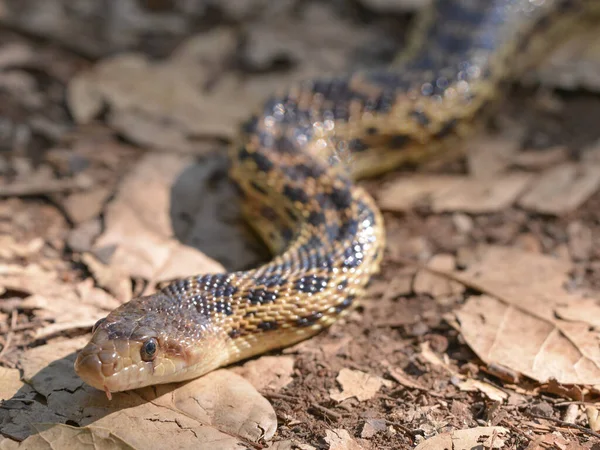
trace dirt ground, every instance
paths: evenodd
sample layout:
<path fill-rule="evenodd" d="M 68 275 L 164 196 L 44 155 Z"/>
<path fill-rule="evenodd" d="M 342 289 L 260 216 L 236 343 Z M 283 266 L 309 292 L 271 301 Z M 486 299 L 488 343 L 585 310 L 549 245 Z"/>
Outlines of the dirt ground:
<path fill-rule="evenodd" d="M 168 280 L 197 273 L 250 268 L 270 257 L 242 219 L 236 195 L 228 180 L 225 153 L 241 121 L 275 88 L 319 74 L 388 63 L 405 43 L 405 32 L 420 1 L 234 1 L 136 1 L 77 1 L 5 1 L 0 12 L 0 388 L 0 448 L 72 448 L 87 445 L 110 448 L 156 448 L 157 443 L 183 448 L 368 449 L 440 448 L 600 449 L 600 126 L 600 41 L 585 29 L 512 89 L 488 128 L 462 148 L 464 156 L 361 181 L 384 210 L 388 240 L 381 273 L 374 278 L 361 307 L 327 331 L 292 348 L 257 359 L 191 384 L 115 395 L 111 402 L 76 378 L 71 365 L 96 320 L 121 303 Z M 189 397 L 199 402 L 201 413 L 184 402 Z"/>

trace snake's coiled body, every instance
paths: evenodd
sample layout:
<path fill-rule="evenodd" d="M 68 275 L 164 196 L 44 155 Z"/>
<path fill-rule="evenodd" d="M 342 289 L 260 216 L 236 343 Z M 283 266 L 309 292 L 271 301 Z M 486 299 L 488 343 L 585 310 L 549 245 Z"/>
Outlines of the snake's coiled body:
<path fill-rule="evenodd" d="M 447 147 L 452 140 L 467 134 L 485 110 L 498 99 L 502 82 L 515 72 L 515 56 L 527 47 L 529 55 L 539 55 L 552 44 L 550 38 L 577 22 L 594 0 L 437 0 L 419 19 L 408 50 L 393 68 L 306 82 L 268 100 L 262 111 L 246 125 L 239 144 L 231 149 L 231 175 L 242 191 L 247 217 L 277 256 L 269 263 L 253 271 L 196 276 L 174 283 L 152 296 L 135 299 L 112 312 L 96 326 L 91 341 L 79 354 L 74 368 L 87 383 L 107 393 L 196 377 L 216 368 L 272 349 L 286 346 L 313 335 L 355 306 L 372 274 L 377 271 L 384 247 L 383 218 L 369 195 L 351 181 L 353 177 L 376 174 L 409 161 L 416 161 Z"/>

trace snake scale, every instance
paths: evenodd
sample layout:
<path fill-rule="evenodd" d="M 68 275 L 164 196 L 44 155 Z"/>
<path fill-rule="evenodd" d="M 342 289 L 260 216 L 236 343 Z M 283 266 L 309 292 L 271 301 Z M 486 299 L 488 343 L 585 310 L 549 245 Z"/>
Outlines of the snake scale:
<path fill-rule="evenodd" d="M 280 94 L 273 95 L 244 126 L 238 143 L 230 150 L 230 176 L 240 188 L 246 216 L 276 256 L 269 263 L 249 271 L 194 276 L 174 282 L 151 296 L 140 297 L 120 306 L 94 326 L 91 341 L 81 350 L 75 363 L 75 370 L 86 383 L 105 391 L 110 398 L 111 392 L 194 378 L 225 365 L 271 350 L 290 345 L 317 333 L 356 306 L 372 274 L 377 273 L 384 248 L 384 229 L 382 217 L 369 193 L 352 181 L 358 177 L 375 175 L 408 162 L 416 162 L 446 150 L 458 139 L 464 138 L 502 96 L 503 86 L 525 69 L 590 12 L 596 0 L 435 0 L 418 15 L 407 49 L 391 67 L 302 82 Z M 518 63 L 521 54 L 527 54 L 527 64 Z"/>

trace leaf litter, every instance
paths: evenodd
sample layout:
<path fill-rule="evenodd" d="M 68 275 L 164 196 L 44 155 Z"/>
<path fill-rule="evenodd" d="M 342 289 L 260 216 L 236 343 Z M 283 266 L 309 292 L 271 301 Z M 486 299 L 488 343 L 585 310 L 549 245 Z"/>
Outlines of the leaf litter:
<path fill-rule="evenodd" d="M 551 152 L 528 148 L 536 136 L 484 134 L 468 148 L 467 173 L 391 175 L 383 185 L 366 183 L 387 211 L 389 257 L 362 310 L 313 340 L 285 351 L 286 356 L 263 356 L 234 369 L 250 382 L 225 369 L 189 383 L 116 394 L 112 402 L 82 383 L 71 370 L 75 353 L 89 337 L 80 333 L 117 304 L 165 280 L 193 273 L 251 266 L 261 259 L 216 222 L 207 228 L 197 225 L 216 215 L 221 222 L 235 222 L 235 208 L 221 215 L 219 205 L 234 203 L 227 187 L 218 187 L 216 196 L 181 222 L 171 201 L 188 197 L 203 198 L 225 171 L 211 162 L 225 149 L 219 141 L 234 138 L 238 125 L 266 95 L 296 79 L 348 68 L 358 46 L 383 40 L 371 22 L 359 26 L 335 9 L 316 4 L 298 11 L 287 2 L 273 9 L 258 1 L 241 8 L 228 1 L 216 5 L 227 17 L 251 23 L 244 47 L 234 26 L 220 26 L 170 47 L 169 56 L 159 61 L 124 42 L 149 41 L 143 31 L 150 22 L 160 31 L 164 18 L 183 14 L 176 9 L 149 22 L 139 21 L 124 41 L 118 39 L 123 22 L 105 28 L 105 47 L 88 33 L 76 46 L 91 54 L 114 53 L 108 49 L 125 48 L 129 51 L 92 63 L 66 63 L 67 58 L 42 58 L 40 67 L 69 87 L 65 96 L 75 124 L 53 102 L 51 89 L 40 89 L 28 72 L 0 80 L 29 109 L 51 103 L 50 117 L 32 119 L 26 129 L 41 130 L 53 145 L 41 170 L 36 171 L 16 157 L 19 176 L 4 192 L 11 197 L 41 195 L 58 204 L 74 228 L 58 220 L 58 226 L 37 220 L 37 233 L 23 217 L 42 217 L 51 206 L 33 199 L 12 198 L 0 206 L 0 230 L 10 233 L 1 246 L 0 354 L 3 403 L 0 409 L 1 445 L 9 448 L 94 442 L 106 448 L 146 447 L 163 441 L 186 448 L 202 440 L 208 448 L 249 445 L 279 448 L 441 448 L 448 445 L 492 448 L 505 442 L 505 428 L 482 426 L 502 424 L 517 432 L 506 445 L 589 448 L 586 433 L 553 416 L 561 412 L 560 399 L 572 397 L 587 402 L 573 421 L 597 430 L 597 333 L 598 303 L 587 282 L 594 286 L 598 258 L 596 209 L 598 178 L 593 146 L 580 160 L 566 161 L 574 150 L 562 142 Z M 45 9 L 44 24 L 35 34 L 58 37 L 59 42 L 81 29 L 53 8 Z M 0 66 L 38 61 L 38 47 L 12 44 L 0 50 Z M 378 25 L 391 20 L 397 30 L 405 5 L 362 1 Z M 525 406 L 543 392 L 556 396 L 548 406 L 548 420 L 528 420 L 512 401 Z M 211 253 L 195 241 L 194 232 L 228 244 Z M 27 14 L 8 8 L 0 19 L 18 28 Z M 416 270 L 401 266 L 406 250 L 429 264 Z M 480 242 L 527 246 L 529 253 L 506 247 L 475 247 Z M 66 241 L 78 271 L 64 269 Z M 92 129 L 99 126 L 110 136 L 98 147 Z M 130 152 L 118 139 L 123 139 L 155 153 Z M 230 57 L 238 57 L 249 73 L 232 70 Z M 187 188 L 186 173 L 197 176 L 198 190 Z M 126 13 L 149 17 L 138 3 Z M 575 85 L 594 86 L 582 71 Z M 60 141 L 74 125 L 79 136 Z M 265 391 L 273 406 L 256 391 Z M 184 24 L 200 12 L 185 15 Z M 539 218 L 530 212 L 557 216 Z M 185 26 L 176 33 L 191 33 Z"/>

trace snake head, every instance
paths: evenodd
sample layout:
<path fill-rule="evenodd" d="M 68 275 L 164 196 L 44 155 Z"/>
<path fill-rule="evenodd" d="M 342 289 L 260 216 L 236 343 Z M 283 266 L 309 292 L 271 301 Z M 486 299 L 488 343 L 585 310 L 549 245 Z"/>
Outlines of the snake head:
<path fill-rule="evenodd" d="M 86 383 L 105 392 L 110 400 L 112 392 L 128 390 L 150 385 L 180 381 L 199 376 L 219 366 L 225 354 L 224 341 L 211 323 L 209 318 L 198 313 L 195 309 L 187 307 L 173 307 L 177 303 L 163 293 L 158 293 L 151 296 L 135 299 L 114 310 L 105 318 L 99 320 L 93 328 L 91 340 L 80 352 L 75 362 L 75 371 Z"/>

